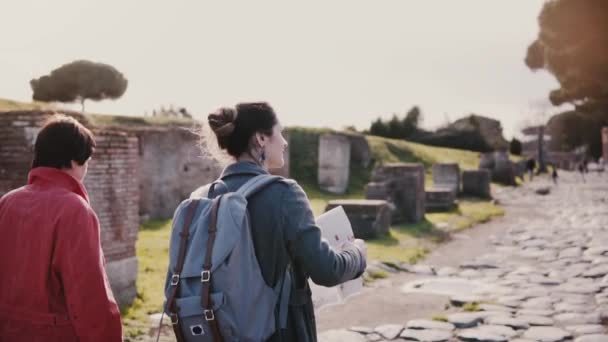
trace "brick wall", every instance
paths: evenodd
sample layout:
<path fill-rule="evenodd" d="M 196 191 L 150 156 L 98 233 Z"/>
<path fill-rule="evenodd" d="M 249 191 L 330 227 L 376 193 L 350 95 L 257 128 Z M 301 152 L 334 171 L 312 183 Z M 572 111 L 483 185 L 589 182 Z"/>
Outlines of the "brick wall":
<path fill-rule="evenodd" d="M 97 146 L 84 183 L 89 193 L 91 204 L 98 216 L 100 221 L 102 247 L 105 255 L 108 275 L 115 295 L 119 303 L 124 304 L 131 302 L 136 294 L 135 281 L 137 274 L 137 260 L 135 254 L 135 245 L 139 224 L 139 165 L 138 140 L 136 136 L 122 132 L 107 131 L 93 128 L 85 117 L 77 113 L 65 113 L 74 117 L 92 130 L 95 135 Z M 33 155 L 33 145 L 38 132 L 46 119 L 55 113 L 46 111 L 19 111 L 15 112 L 0 112 L 0 196 L 26 184 Z"/>

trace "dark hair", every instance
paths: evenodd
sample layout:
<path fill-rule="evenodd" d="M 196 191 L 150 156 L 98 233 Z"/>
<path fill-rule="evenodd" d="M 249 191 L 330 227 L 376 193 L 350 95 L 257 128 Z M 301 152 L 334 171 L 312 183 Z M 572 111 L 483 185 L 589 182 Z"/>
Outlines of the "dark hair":
<path fill-rule="evenodd" d="M 87 161 L 94 151 L 95 143 L 93 135 L 89 130 L 76 120 L 71 117 L 63 115 L 55 115 L 47 120 L 36 138 L 32 168 L 41 167 L 50 167 L 59 169 L 66 168 L 71 168 L 71 162 L 72 160 L 82 165 Z"/>
<path fill-rule="evenodd" d="M 219 109 L 213 113 L 208 115 L 208 121 L 211 128 L 216 135 L 218 144 L 221 149 L 225 149 L 230 155 L 236 158 L 249 150 L 251 139 L 255 133 L 261 133 L 271 137 L 273 132 L 273 128 L 278 122 L 275 112 L 270 105 L 264 102 L 256 103 L 238 103 L 235 108 L 224 107 Z"/>

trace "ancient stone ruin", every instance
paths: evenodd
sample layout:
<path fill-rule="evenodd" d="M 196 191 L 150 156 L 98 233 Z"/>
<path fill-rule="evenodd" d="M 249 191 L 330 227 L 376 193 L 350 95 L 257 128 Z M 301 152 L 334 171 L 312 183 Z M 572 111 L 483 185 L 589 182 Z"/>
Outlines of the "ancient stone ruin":
<path fill-rule="evenodd" d="M 373 170 L 371 181 L 366 187 L 365 194 L 366 199 L 377 199 L 386 200 L 394 206 L 392 218 L 393 222 L 419 222 L 424 219 L 425 210 L 424 169 L 423 165 L 419 163 L 399 163 L 397 164 L 389 164 L 377 167 Z"/>
<path fill-rule="evenodd" d="M 369 239 L 388 234 L 389 229 L 391 222 L 391 211 L 388 202 L 381 200 L 331 200 L 326 207 L 326 211 L 330 210 L 338 206 L 342 206 L 347 215 L 352 226 L 355 238 L 365 239 Z"/>
<path fill-rule="evenodd" d="M 433 187 L 438 188 L 449 188 L 456 196 L 460 191 L 461 186 L 460 171 L 460 166 L 456 163 L 439 163 L 432 166 Z"/>
<path fill-rule="evenodd" d="M 349 139 L 343 135 L 333 134 L 325 134 L 320 137 L 319 144 L 319 158 L 318 181 L 321 188 L 326 191 L 336 194 L 343 194 L 347 190 L 350 171 L 351 144 Z"/>
<path fill-rule="evenodd" d="M 456 198 L 454 191 L 452 189 L 445 187 L 436 187 L 438 188 L 433 187 L 432 189 L 427 189 L 425 192 L 425 209 L 427 212 L 448 211 L 452 210 L 455 206 L 455 202 Z"/>
<path fill-rule="evenodd" d="M 139 140 L 139 151 L 141 164 L 140 191 L 140 206 L 139 210 L 143 220 L 171 218 L 177 205 L 195 189 L 216 179 L 222 170 L 219 163 L 211 157 L 202 155 L 197 134 L 193 133 L 191 127 L 183 127 L 167 125 L 158 127 L 149 127 L 141 126 L 128 128 Z"/>
<path fill-rule="evenodd" d="M 483 198 L 491 198 L 491 192 L 490 188 L 491 178 L 491 174 L 489 170 L 481 169 L 483 170 L 469 170 L 463 171 L 462 177 L 463 183 L 463 194 Z"/>
<path fill-rule="evenodd" d="M 479 169 L 488 169 L 491 173 L 492 181 L 504 184 L 505 185 L 516 185 L 515 178 L 516 171 L 514 163 L 509 158 L 508 152 L 498 151 L 497 152 L 481 153 L 480 160 Z"/>
<path fill-rule="evenodd" d="M 350 161 L 351 165 L 363 168 L 368 168 L 372 160 L 371 155 L 371 150 L 368 142 L 365 136 L 360 134 L 350 133 L 352 134 L 344 134 L 349 140 L 351 144 L 351 159 Z"/>
<path fill-rule="evenodd" d="M 78 120 L 94 132 L 97 145 L 84 182 L 89 192 L 91 204 L 99 218 L 101 229 L 101 241 L 106 261 L 107 272 L 115 297 L 120 304 L 129 304 L 136 294 L 137 261 L 135 247 L 141 214 L 150 217 L 171 217 L 176 206 L 196 187 L 217 177 L 221 168 L 215 160 L 201 158 L 197 148 L 198 138 L 194 133 L 175 127 L 106 127 L 96 126 L 86 117 L 74 112 L 64 112 Z M 31 166 L 33 147 L 37 134 L 46 119 L 55 114 L 50 111 L 12 111 L 0 113 L 0 196 L 25 184 Z"/>

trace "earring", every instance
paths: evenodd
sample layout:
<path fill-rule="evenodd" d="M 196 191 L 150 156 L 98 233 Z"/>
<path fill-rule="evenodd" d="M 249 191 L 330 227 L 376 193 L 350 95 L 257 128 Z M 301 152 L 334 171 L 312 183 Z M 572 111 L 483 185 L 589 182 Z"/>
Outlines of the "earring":
<path fill-rule="evenodd" d="M 265 162 L 266 158 L 265 148 L 264 150 L 263 148 L 260 154 L 260 162 L 263 163 Z"/>

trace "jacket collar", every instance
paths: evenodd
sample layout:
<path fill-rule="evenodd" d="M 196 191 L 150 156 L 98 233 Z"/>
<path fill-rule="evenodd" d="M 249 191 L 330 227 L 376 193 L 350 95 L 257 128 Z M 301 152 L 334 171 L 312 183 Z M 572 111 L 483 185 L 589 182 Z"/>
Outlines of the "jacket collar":
<path fill-rule="evenodd" d="M 254 175 L 268 174 L 268 171 L 259 165 L 252 162 L 246 161 L 239 161 L 234 163 L 227 166 L 223 171 L 220 177 L 221 178 L 237 175 L 251 175 L 256 176 Z"/>
<path fill-rule="evenodd" d="M 55 168 L 47 167 L 36 167 L 29 172 L 28 179 L 28 184 L 33 184 L 46 183 L 66 189 L 77 194 L 89 202 L 88 194 L 83 184 L 65 172 Z"/>

